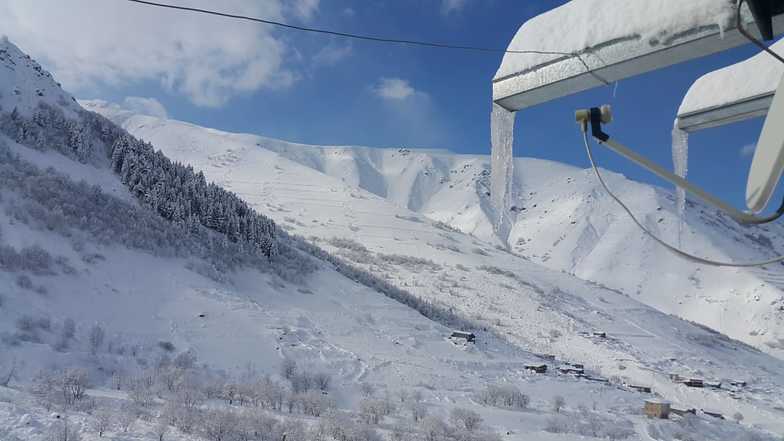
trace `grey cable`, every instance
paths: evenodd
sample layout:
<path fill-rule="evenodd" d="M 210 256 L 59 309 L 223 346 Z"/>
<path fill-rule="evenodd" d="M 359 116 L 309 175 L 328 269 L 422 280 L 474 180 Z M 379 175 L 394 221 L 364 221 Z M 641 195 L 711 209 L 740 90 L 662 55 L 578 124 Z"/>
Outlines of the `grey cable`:
<path fill-rule="evenodd" d="M 611 191 L 602 176 L 594 160 L 591 147 L 588 138 L 587 130 L 583 130 L 582 133 L 587 155 L 592 168 L 602 187 L 608 194 L 628 215 L 632 220 L 645 234 L 665 248 L 677 255 L 690 261 L 706 265 L 721 267 L 756 267 L 763 266 L 784 261 L 784 256 L 779 256 L 765 261 L 736 263 L 734 262 L 722 262 L 709 259 L 690 254 L 666 242 L 657 236 L 641 223 L 626 204 L 616 195 Z"/>

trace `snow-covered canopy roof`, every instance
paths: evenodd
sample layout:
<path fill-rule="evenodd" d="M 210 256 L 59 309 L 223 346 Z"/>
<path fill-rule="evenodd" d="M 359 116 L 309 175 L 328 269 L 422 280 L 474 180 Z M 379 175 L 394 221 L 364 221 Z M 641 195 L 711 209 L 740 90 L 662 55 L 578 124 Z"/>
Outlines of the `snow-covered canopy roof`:
<path fill-rule="evenodd" d="M 493 100 L 509 110 L 517 110 L 560 97 L 659 68 L 734 47 L 747 42 L 734 27 L 736 0 L 660 0 L 655 2 L 620 0 L 573 0 L 568 3 L 536 17 L 523 24 L 508 47 L 509 51 L 539 51 L 552 53 L 506 53 L 493 81 Z M 743 19 L 750 32 L 757 33 L 751 14 L 744 8 Z M 784 32 L 784 15 L 774 17 L 774 31 L 777 35 Z M 595 73 L 587 73 L 586 65 Z M 551 54 L 556 52 L 570 55 Z"/>
<path fill-rule="evenodd" d="M 763 52 L 736 64 L 709 73 L 699 78 L 689 89 L 678 111 L 678 125 L 681 129 L 692 131 L 721 125 L 765 115 L 770 105 L 776 89 L 784 75 L 784 65 L 769 54 Z M 784 39 L 773 44 L 771 48 L 778 53 L 784 53 Z"/>

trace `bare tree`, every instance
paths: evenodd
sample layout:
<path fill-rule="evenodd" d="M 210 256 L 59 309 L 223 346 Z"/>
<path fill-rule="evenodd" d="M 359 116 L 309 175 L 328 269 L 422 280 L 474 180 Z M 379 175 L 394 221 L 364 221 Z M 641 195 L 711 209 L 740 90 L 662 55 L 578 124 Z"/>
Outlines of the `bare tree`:
<path fill-rule="evenodd" d="M 565 404 L 565 400 L 563 396 L 558 395 L 554 397 L 553 396 L 552 407 L 554 411 L 554 412 L 559 413 L 564 406 Z"/>
<path fill-rule="evenodd" d="M 63 417 L 53 424 L 50 428 L 46 441 L 81 441 L 81 435 L 80 431 L 69 423 L 69 419 L 67 415 L 64 415 Z"/>
<path fill-rule="evenodd" d="M 303 413 L 311 416 L 318 417 L 324 412 L 333 408 L 337 405 L 333 401 L 317 391 L 308 391 L 300 396 L 300 403 Z"/>
<path fill-rule="evenodd" d="M 373 385 L 369 383 L 365 382 L 364 382 L 360 384 L 360 392 L 364 398 L 372 397 L 375 394 L 375 389 Z"/>
<path fill-rule="evenodd" d="M 188 387 L 183 387 L 179 389 L 174 398 L 175 402 L 185 408 L 191 410 L 196 410 L 205 400 L 205 395 L 196 387 L 190 386 Z"/>
<path fill-rule="evenodd" d="M 483 419 L 477 412 L 468 409 L 460 408 L 454 408 L 450 414 L 450 420 L 455 427 L 471 432 L 475 431 L 481 426 Z"/>
<path fill-rule="evenodd" d="M 135 405 L 143 407 L 148 407 L 154 402 L 154 393 L 152 385 L 145 377 L 139 377 L 130 382 L 128 389 L 128 395 Z"/>
<path fill-rule="evenodd" d="M 390 435 L 392 441 L 405 441 L 409 439 L 411 435 L 411 429 L 399 424 L 392 427 Z"/>
<path fill-rule="evenodd" d="M 98 351 L 103 344 L 105 336 L 105 332 L 101 326 L 96 323 L 91 328 L 88 334 L 88 338 L 90 349 L 91 355 L 96 355 Z"/>
<path fill-rule="evenodd" d="M 60 391 L 58 378 L 53 372 L 46 370 L 41 370 L 33 377 L 30 390 L 40 404 L 48 411 L 62 399 L 62 395 Z"/>
<path fill-rule="evenodd" d="M 121 390 L 126 381 L 126 375 L 120 368 L 112 373 L 111 382 L 113 388 L 117 390 Z"/>
<path fill-rule="evenodd" d="M 544 430 L 551 433 L 565 433 L 569 431 L 569 425 L 567 420 L 562 416 L 556 416 L 548 419 L 545 426 Z"/>
<path fill-rule="evenodd" d="M 158 376 L 159 381 L 161 382 L 167 392 L 175 392 L 182 381 L 185 373 L 182 369 L 175 367 L 170 366 L 170 367 L 163 369 Z"/>
<path fill-rule="evenodd" d="M 135 406 L 129 403 L 126 403 L 121 407 L 117 416 L 119 426 L 123 433 L 127 433 L 137 419 L 137 410 Z"/>
<path fill-rule="evenodd" d="M 308 391 L 313 388 L 314 384 L 313 379 L 309 373 L 305 372 L 296 373 L 290 378 L 292 389 L 294 393 L 303 393 Z"/>
<path fill-rule="evenodd" d="M 68 318 L 63 322 L 62 335 L 63 339 L 68 340 L 74 338 L 76 330 L 76 325 L 74 319 Z"/>
<path fill-rule="evenodd" d="M 86 369 L 67 369 L 62 372 L 60 382 L 61 389 L 63 396 L 64 402 L 66 405 L 70 405 L 86 397 L 86 390 L 88 386 L 88 373 Z"/>
<path fill-rule="evenodd" d="M 486 405 L 504 408 L 521 409 L 525 409 L 528 405 L 530 401 L 529 397 L 523 393 L 513 385 L 489 385 L 486 389 L 479 391 L 475 396 L 476 400 Z"/>
<path fill-rule="evenodd" d="M 197 355 L 194 350 L 189 350 L 182 352 L 175 357 L 173 361 L 174 366 L 180 369 L 186 370 L 194 368 L 198 359 Z"/>
<path fill-rule="evenodd" d="M 323 391 L 328 391 L 331 381 L 331 375 L 327 373 L 321 372 L 320 373 L 316 373 L 313 377 L 316 387 Z"/>
<path fill-rule="evenodd" d="M 744 420 L 744 417 L 742 413 L 738 412 L 735 412 L 732 417 L 734 421 L 739 424 Z"/>
<path fill-rule="evenodd" d="M 282 363 L 281 368 L 281 376 L 286 379 L 289 380 L 294 377 L 298 370 L 296 361 L 289 358 L 285 358 Z"/>
<path fill-rule="evenodd" d="M 202 433 L 209 441 L 224 441 L 230 439 L 237 425 L 238 421 L 236 414 L 234 412 L 225 410 L 212 410 L 207 413 L 202 420 Z"/>
<path fill-rule="evenodd" d="M 15 378 L 16 372 L 18 367 L 16 359 L 14 359 L 7 365 L 0 366 L 0 386 L 4 387 L 8 387 L 11 381 Z"/>
<path fill-rule="evenodd" d="M 448 432 L 448 428 L 444 422 L 439 417 L 429 416 L 422 420 L 421 425 L 420 423 L 422 433 L 425 441 L 439 441 L 447 437 Z"/>
<path fill-rule="evenodd" d="M 115 417 L 114 413 L 108 408 L 103 408 L 94 413 L 94 417 L 93 426 L 99 437 L 102 437 L 104 433 L 111 428 L 113 421 Z"/>
<path fill-rule="evenodd" d="M 418 422 L 425 418 L 427 414 L 427 409 L 423 403 L 419 402 L 412 402 L 410 405 L 410 409 L 413 421 Z"/>
<path fill-rule="evenodd" d="M 386 407 L 381 400 L 366 398 L 360 402 L 360 414 L 362 419 L 365 424 L 370 424 L 377 425 L 386 413 L 385 411 Z"/>
<path fill-rule="evenodd" d="M 154 434 L 158 437 L 158 441 L 164 441 L 164 437 L 168 432 L 170 427 L 168 422 L 166 418 L 159 418 L 159 419 L 154 428 Z"/>

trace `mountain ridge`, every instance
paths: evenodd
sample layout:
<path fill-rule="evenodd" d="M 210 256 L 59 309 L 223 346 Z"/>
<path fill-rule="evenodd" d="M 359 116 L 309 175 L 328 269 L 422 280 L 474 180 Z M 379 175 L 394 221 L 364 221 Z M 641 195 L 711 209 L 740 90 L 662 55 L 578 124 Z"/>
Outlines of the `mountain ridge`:
<path fill-rule="evenodd" d="M 446 224 L 555 270 L 563 271 L 623 292 L 656 308 L 708 326 L 773 353 L 782 353 L 784 343 L 784 294 L 777 264 L 761 269 L 743 270 L 706 267 L 685 261 L 671 254 L 642 233 L 601 189 L 591 171 L 540 159 L 515 158 L 516 217 L 508 243 L 501 243 L 493 232 L 488 197 L 488 158 L 481 155 L 438 154 L 406 149 L 378 149 L 363 147 L 330 147 L 310 146 L 244 134 L 231 134 L 144 116 L 136 116 L 124 121 L 124 127 L 141 136 L 156 140 L 156 144 L 194 145 L 229 139 L 244 152 L 252 148 L 262 148 L 427 217 Z M 741 227 L 725 216 L 694 201 L 689 201 L 683 243 L 687 251 L 724 260 L 760 260 L 784 251 L 784 227 L 777 225 L 755 228 Z M 679 220 L 672 194 L 666 190 L 631 181 L 613 172 L 605 171 L 607 181 L 654 232 L 671 241 L 676 240 Z M 640 247 L 628 247 L 628 243 L 639 243 Z M 92 110 L 106 111 L 95 105 Z"/>

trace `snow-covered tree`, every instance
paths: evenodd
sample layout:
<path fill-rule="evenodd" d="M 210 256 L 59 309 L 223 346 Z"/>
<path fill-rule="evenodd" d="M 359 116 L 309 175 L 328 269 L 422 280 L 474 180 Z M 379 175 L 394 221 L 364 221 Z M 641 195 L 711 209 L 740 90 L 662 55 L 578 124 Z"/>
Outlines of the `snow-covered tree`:
<path fill-rule="evenodd" d="M 450 421 L 456 428 L 465 430 L 471 432 L 478 430 L 482 424 L 483 418 L 476 412 L 468 409 L 460 408 L 454 408 L 450 413 Z"/>
<path fill-rule="evenodd" d="M 565 400 L 563 396 L 558 395 L 554 397 L 553 398 L 552 403 L 552 407 L 554 412 L 559 413 L 564 406 L 565 404 Z"/>
<path fill-rule="evenodd" d="M 112 427 L 113 422 L 115 415 L 113 411 L 109 408 L 104 407 L 105 408 L 98 409 L 94 414 L 93 427 L 96 433 L 97 432 L 99 437 L 103 437 L 104 433 Z"/>
<path fill-rule="evenodd" d="M 105 336 L 105 332 L 99 324 L 95 323 L 90 329 L 88 335 L 88 340 L 91 354 L 96 355 L 98 350 L 100 349 L 103 344 Z"/>

